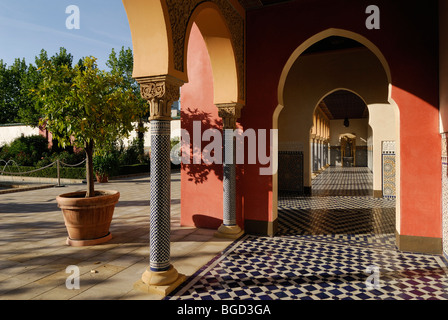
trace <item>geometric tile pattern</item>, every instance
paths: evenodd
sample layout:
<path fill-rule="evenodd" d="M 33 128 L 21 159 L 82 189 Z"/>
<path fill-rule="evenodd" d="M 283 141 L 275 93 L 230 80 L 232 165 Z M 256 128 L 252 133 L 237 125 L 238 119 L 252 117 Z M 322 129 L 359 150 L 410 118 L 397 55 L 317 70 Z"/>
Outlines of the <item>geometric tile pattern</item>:
<path fill-rule="evenodd" d="M 441 157 L 442 171 L 442 204 L 441 202 L 442 208 L 442 233 L 443 253 L 448 260 L 448 147 L 447 143 L 448 143 L 447 135 L 448 134 L 444 133 L 440 136 L 442 137 L 441 142 L 441 151 L 442 159 Z"/>
<path fill-rule="evenodd" d="M 383 141 L 382 146 L 382 187 L 383 197 L 390 198 L 396 198 L 396 186 L 395 182 L 396 170 L 395 141 Z"/>
<path fill-rule="evenodd" d="M 180 287 L 165 299 L 170 300 L 420 300 L 448 300 L 448 270 L 446 262 L 441 256 L 409 253 L 398 251 L 395 245 L 395 201 L 368 197 L 344 196 L 314 197 L 299 197 L 287 196 L 279 198 L 279 233 L 273 237 L 262 237 L 247 235 L 237 240 L 222 253 L 216 257 L 191 277 Z M 315 179 L 326 179 L 324 171 Z M 349 168 L 356 172 L 358 168 Z"/>
<path fill-rule="evenodd" d="M 396 156 L 393 154 L 382 154 L 383 168 L 383 174 L 382 181 L 383 185 L 382 187 L 383 193 L 383 197 L 388 198 L 395 198 L 396 196 L 395 174 L 396 168 Z"/>
<path fill-rule="evenodd" d="M 315 210 L 283 207 L 279 207 L 281 214 L 279 214 L 279 231 L 278 235 L 303 235 L 305 239 L 313 239 L 317 241 L 321 241 L 334 242 L 347 244 L 354 243 L 370 246 L 375 245 L 376 247 L 391 248 L 395 247 L 395 239 L 394 235 L 395 225 L 395 210 L 391 208 L 377 209 L 321 209 Z"/>
<path fill-rule="evenodd" d="M 448 159 L 445 155 L 442 159 L 442 214 L 443 246 L 443 251 L 446 257 L 448 257 Z"/>
<path fill-rule="evenodd" d="M 246 236 L 225 253 L 211 263 L 188 284 L 167 299 L 190 300 L 302 300 L 371 300 L 448 299 L 448 277 L 446 271 L 447 267 L 440 257 L 403 253 L 396 251 L 370 248 L 359 245 L 347 245 L 316 241 L 299 238 L 293 239 Z M 378 267 L 377 286 L 371 289 L 368 285 L 376 283 L 371 278 L 373 269 Z"/>
<path fill-rule="evenodd" d="M 382 144 L 382 187 L 383 197 L 390 198 L 396 198 L 396 186 L 395 182 L 396 170 L 396 160 L 395 145 L 395 141 L 383 141 Z"/>
<path fill-rule="evenodd" d="M 224 142 L 225 140 L 224 148 L 225 160 L 223 166 L 223 224 L 227 226 L 236 226 L 236 178 L 235 153 L 235 144 L 233 130 L 226 129 L 224 132 Z M 231 161 L 227 161 L 228 158 Z"/>
<path fill-rule="evenodd" d="M 171 164 L 170 159 L 170 121 L 151 120 L 151 167 L 150 190 L 150 269 L 155 272 L 168 270 L 170 266 L 170 199 L 171 195 L 170 178 L 170 168 Z"/>
<path fill-rule="evenodd" d="M 373 176 L 368 168 L 364 167 L 330 167 L 315 178 L 312 183 L 312 196 L 323 196 L 325 197 L 330 196 L 371 196 L 373 193 Z"/>

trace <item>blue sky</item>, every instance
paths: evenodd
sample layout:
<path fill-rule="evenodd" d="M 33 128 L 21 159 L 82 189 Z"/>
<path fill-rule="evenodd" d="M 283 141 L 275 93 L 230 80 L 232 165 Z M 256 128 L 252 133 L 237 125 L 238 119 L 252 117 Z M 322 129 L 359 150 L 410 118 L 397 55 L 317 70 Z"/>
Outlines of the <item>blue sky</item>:
<path fill-rule="evenodd" d="M 118 52 L 122 46 L 132 48 L 132 40 L 126 13 L 121 0 L 0 0 L 0 57 L 8 66 L 12 64 L 15 58 L 24 58 L 28 64 L 34 63 L 34 58 L 40 53 L 41 49 L 45 49 L 50 57 L 59 51 L 59 47 L 65 47 L 74 57 L 74 63 L 84 56 L 95 56 L 98 60 L 98 64 L 101 69 L 107 69 L 105 64 L 113 47 Z M 76 5 L 80 12 L 80 30 L 66 28 L 66 21 L 70 14 L 66 14 L 66 8 L 71 5 Z"/>

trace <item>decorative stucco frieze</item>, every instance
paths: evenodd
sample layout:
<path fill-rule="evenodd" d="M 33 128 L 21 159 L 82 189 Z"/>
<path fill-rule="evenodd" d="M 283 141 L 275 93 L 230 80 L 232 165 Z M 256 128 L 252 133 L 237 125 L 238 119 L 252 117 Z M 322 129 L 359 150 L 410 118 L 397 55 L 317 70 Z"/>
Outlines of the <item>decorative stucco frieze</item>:
<path fill-rule="evenodd" d="M 244 64 L 244 19 L 232 5 L 229 1 L 225 0 L 166 0 L 172 32 L 174 60 L 174 68 L 178 71 L 184 72 L 185 55 L 186 35 L 188 24 L 195 9 L 202 3 L 211 2 L 218 6 L 230 31 L 232 44 L 234 49 L 238 76 L 238 87 L 240 99 L 244 100 L 245 93 Z"/>

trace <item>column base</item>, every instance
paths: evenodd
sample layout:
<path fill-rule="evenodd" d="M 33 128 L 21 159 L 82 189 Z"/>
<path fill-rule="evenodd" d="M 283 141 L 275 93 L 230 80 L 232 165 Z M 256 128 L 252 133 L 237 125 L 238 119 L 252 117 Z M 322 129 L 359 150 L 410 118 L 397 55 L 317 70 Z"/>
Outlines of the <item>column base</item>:
<path fill-rule="evenodd" d="M 244 234 L 244 231 L 237 225 L 233 226 L 229 226 L 221 225 L 218 230 L 214 235 L 219 238 L 233 239 L 237 239 L 238 238 Z"/>
<path fill-rule="evenodd" d="M 169 270 L 160 272 L 156 272 L 152 271 L 148 268 L 143 274 L 141 280 L 136 282 L 134 285 L 134 288 L 140 291 L 150 294 L 157 294 L 162 296 L 166 296 L 170 293 L 186 280 L 186 276 L 178 273 L 176 269 L 172 265 Z"/>

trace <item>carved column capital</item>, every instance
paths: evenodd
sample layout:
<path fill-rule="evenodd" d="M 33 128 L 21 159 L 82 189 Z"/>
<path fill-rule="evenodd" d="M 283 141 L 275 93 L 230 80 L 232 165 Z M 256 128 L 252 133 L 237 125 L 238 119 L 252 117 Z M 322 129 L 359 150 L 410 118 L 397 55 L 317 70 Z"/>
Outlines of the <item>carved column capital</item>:
<path fill-rule="evenodd" d="M 218 109 L 218 114 L 223 120 L 223 129 L 236 129 L 236 123 L 237 119 L 241 117 L 241 111 L 243 107 L 243 105 L 239 103 L 227 103 L 225 104 L 218 104 L 216 105 Z"/>
<path fill-rule="evenodd" d="M 180 80 L 168 75 L 164 75 L 162 76 L 148 77 L 136 79 L 140 86 L 142 97 L 147 100 L 150 106 L 150 116 L 149 120 L 171 120 L 171 105 L 180 98 L 180 88 L 184 83 Z"/>

